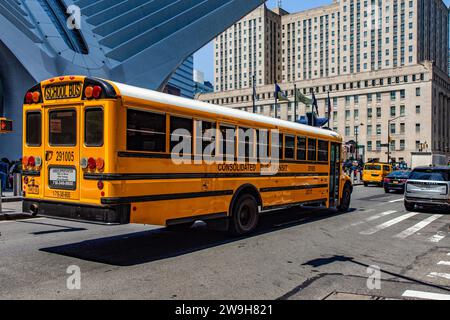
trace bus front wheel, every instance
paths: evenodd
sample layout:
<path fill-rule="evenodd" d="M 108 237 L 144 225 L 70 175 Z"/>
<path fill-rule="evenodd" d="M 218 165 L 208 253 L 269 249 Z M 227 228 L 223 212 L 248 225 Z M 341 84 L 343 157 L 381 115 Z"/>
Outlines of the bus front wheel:
<path fill-rule="evenodd" d="M 250 194 L 246 194 L 240 197 L 239 197 L 233 207 L 229 226 L 229 230 L 231 234 L 236 236 L 240 236 L 248 234 L 254 230 L 258 224 L 259 218 L 258 208 L 256 199 Z"/>

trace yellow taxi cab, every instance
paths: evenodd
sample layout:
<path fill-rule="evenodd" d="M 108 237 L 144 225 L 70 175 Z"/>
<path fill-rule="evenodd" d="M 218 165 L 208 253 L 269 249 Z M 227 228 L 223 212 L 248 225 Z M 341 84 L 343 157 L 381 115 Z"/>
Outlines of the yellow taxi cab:
<path fill-rule="evenodd" d="M 376 184 L 381 186 L 383 183 L 385 177 L 391 173 L 393 169 L 391 164 L 383 163 L 377 163 L 373 162 L 375 163 L 369 163 L 365 164 L 363 171 L 362 179 L 364 184 L 364 186 L 368 186 L 370 184 Z"/>

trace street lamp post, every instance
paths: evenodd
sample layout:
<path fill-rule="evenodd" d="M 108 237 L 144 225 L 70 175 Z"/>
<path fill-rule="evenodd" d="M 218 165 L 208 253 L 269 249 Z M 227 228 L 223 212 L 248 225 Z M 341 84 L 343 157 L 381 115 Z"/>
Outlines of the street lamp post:
<path fill-rule="evenodd" d="M 355 126 L 355 130 L 356 146 L 356 160 L 359 161 L 359 144 L 358 140 L 359 134 L 359 128 L 365 124 L 361 123 L 357 126 Z"/>
<path fill-rule="evenodd" d="M 387 163 L 389 164 L 391 161 L 390 151 L 391 139 L 390 124 L 394 121 L 404 116 L 399 116 L 388 120 L 388 134 L 387 153 Z"/>

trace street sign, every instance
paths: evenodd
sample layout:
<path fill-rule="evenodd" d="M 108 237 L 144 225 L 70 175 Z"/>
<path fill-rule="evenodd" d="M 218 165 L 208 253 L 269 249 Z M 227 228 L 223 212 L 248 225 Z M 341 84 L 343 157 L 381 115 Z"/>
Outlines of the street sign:
<path fill-rule="evenodd" d="M 9 133 L 13 131 L 13 127 L 12 120 L 9 120 L 5 118 L 0 118 L 0 133 Z"/>
<path fill-rule="evenodd" d="M 381 147 L 389 147 L 389 144 L 381 144 Z"/>

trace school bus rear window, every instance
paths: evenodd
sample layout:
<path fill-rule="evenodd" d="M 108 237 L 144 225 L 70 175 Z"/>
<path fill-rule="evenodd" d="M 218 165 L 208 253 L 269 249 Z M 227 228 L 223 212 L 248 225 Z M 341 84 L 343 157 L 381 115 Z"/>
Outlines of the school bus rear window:
<path fill-rule="evenodd" d="M 93 108 L 85 110 L 85 145 L 88 147 L 99 147 L 103 145 L 104 133 L 104 114 L 102 108 Z"/>
<path fill-rule="evenodd" d="M 50 145 L 55 146 L 75 146 L 77 142 L 77 124 L 76 114 L 75 110 L 57 110 L 49 112 L 49 141 Z"/>
<path fill-rule="evenodd" d="M 29 112 L 27 113 L 26 122 L 26 143 L 28 146 L 37 147 L 41 146 L 42 134 L 42 119 L 41 112 L 37 111 L 38 112 Z"/>

